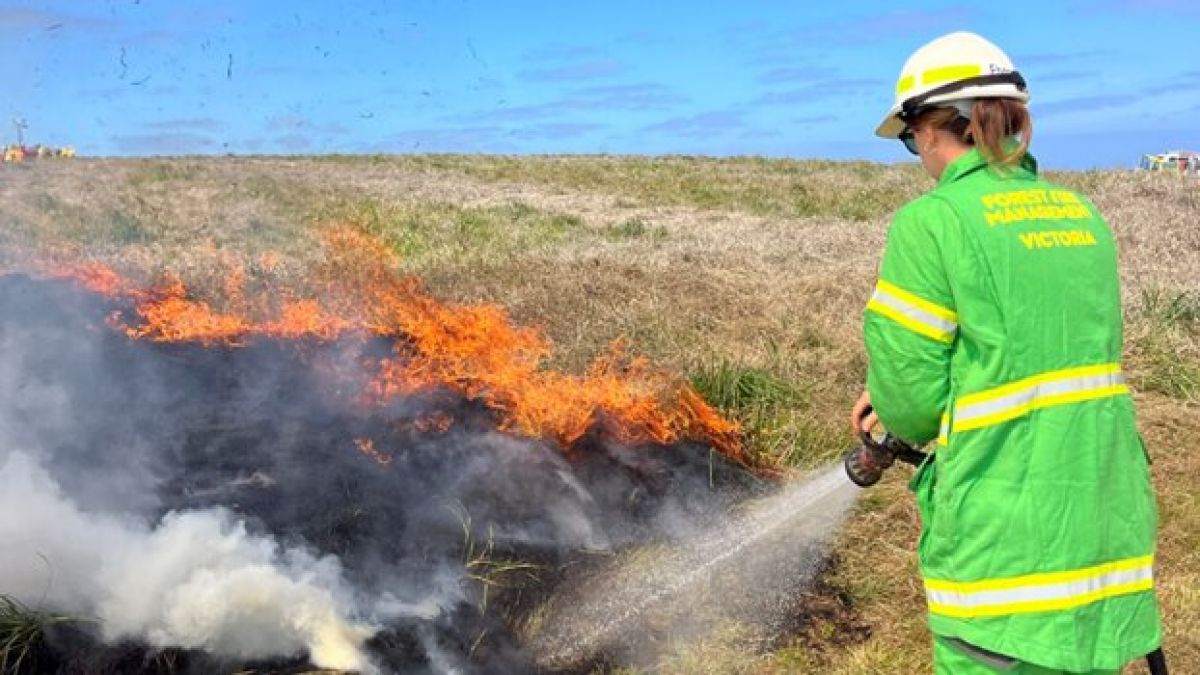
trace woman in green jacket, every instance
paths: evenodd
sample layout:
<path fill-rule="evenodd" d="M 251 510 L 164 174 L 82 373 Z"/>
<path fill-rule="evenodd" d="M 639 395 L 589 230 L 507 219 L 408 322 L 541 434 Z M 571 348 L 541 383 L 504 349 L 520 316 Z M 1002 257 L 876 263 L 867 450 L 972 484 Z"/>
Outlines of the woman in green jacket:
<path fill-rule="evenodd" d="M 899 76 L 896 100 L 876 134 L 902 140 L 938 183 L 931 191 L 901 208 L 892 222 L 876 288 L 865 311 L 864 339 L 869 356 L 867 388 L 851 415 L 856 430 L 882 422 L 892 434 L 915 445 L 936 442 L 936 451 L 911 480 L 924 524 L 918 550 L 938 673 L 1110 673 L 1160 646 L 1161 631 L 1153 584 L 1153 558 L 1157 515 L 1144 446 L 1136 430 L 1133 406 L 1121 367 L 1122 325 L 1114 236 L 1093 205 L 1082 195 L 1043 181 L 1028 150 L 1032 129 L 1025 81 L 1002 50 L 976 34 L 952 33 L 927 44 L 911 56 Z"/>

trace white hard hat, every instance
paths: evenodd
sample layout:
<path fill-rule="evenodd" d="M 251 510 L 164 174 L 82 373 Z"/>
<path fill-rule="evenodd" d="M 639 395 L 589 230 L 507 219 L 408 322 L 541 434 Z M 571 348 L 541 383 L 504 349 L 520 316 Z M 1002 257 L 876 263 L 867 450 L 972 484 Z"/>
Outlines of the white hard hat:
<path fill-rule="evenodd" d="M 1016 70 L 1010 58 L 997 46 L 979 35 L 968 32 L 955 32 L 940 37 L 922 46 L 908 58 L 901 71 L 896 87 L 896 101 L 876 130 L 876 135 L 885 138 L 897 138 L 912 118 L 934 104 L 990 97 L 1015 99 L 1025 102 L 1029 97 L 1024 79 Z"/>

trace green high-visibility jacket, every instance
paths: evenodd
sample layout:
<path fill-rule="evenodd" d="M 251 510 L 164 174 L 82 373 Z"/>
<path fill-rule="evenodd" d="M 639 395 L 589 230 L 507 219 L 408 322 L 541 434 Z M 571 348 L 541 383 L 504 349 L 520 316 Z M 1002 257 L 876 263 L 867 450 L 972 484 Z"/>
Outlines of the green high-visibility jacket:
<path fill-rule="evenodd" d="M 1162 636 L 1152 577 L 1157 514 L 1144 445 L 1136 430 L 1133 405 L 1121 370 L 1122 326 L 1115 245 L 1107 225 L 1087 198 L 1039 179 L 1032 156 L 1010 170 L 992 169 L 974 149 L 949 165 L 933 190 L 899 210 L 891 227 L 876 289 L 865 311 L 865 343 L 869 354 L 868 389 L 879 418 L 892 433 L 915 444 L 937 441 L 936 452 L 911 481 L 924 524 L 918 550 L 932 632 L 1045 667 L 1076 671 L 1118 667 L 1158 647 Z"/>

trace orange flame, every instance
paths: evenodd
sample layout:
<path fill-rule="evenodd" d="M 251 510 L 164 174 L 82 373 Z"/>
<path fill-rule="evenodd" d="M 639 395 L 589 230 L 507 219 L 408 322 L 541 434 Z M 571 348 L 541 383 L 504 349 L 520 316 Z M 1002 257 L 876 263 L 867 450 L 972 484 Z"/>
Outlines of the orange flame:
<path fill-rule="evenodd" d="M 358 438 L 353 441 L 360 452 L 383 466 L 389 465 L 393 460 L 392 455 L 379 450 L 375 447 L 374 440 L 369 438 Z"/>
<path fill-rule="evenodd" d="M 132 283 L 107 267 L 91 264 L 56 271 L 95 292 L 132 301 L 136 316 L 116 315 L 109 323 L 134 339 L 236 347 L 258 337 L 292 340 L 328 341 L 376 336 L 393 339 L 393 353 L 368 365 L 373 375 L 359 397 L 365 403 L 382 405 L 397 397 L 434 389 L 447 389 L 483 404 L 495 414 L 500 431 L 550 440 L 569 448 L 590 432 L 628 444 L 669 444 L 685 440 L 709 443 L 736 461 L 745 463 L 738 425 L 718 414 L 688 383 L 640 358 L 627 357 L 622 343 L 616 343 L 581 376 L 543 368 L 553 346 L 537 329 L 515 325 L 501 307 L 489 304 L 456 305 L 439 302 L 425 293 L 416 279 L 395 274 L 397 260 L 384 243 L 355 230 L 343 229 L 328 233 L 326 262 L 314 272 L 320 297 L 297 298 L 289 292 L 247 294 L 245 274 L 228 274 L 224 283 L 228 309 L 219 310 L 193 295 L 180 279 L 171 277 L 148 290 Z M 419 430 L 445 431 L 454 421 L 441 418 L 413 424 Z M 261 269 L 274 268 L 274 257 L 266 256 L 260 262 Z M 355 442 L 366 455 L 374 444 L 361 439 Z"/>
<path fill-rule="evenodd" d="M 450 429 L 454 421 L 453 417 L 443 412 L 436 412 L 418 417 L 413 423 L 413 427 L 419 432 L 424 434 L 439 433 L 445 433 Z"/>
<path fill-rule="evenodd" d="M 72 279 L 77 283 L 90 291 L 107 296 L 130 295 L 134 289 L 130 288 L 127 281 L 110 268 L 101 264 L 92 262 L 52 269 L 39 270 L 47 277 Z"/>

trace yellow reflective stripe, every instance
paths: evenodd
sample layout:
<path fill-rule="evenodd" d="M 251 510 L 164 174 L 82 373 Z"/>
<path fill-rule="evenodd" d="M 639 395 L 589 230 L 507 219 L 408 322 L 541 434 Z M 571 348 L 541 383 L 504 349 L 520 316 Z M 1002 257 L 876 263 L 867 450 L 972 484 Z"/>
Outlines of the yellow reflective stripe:
<path fill-rule="evenodd" d="M 1153 579 L 1146 579 L 1124 584 L 1108 586 L 1089 593 L 1060 599 L 1027 601 L 978 607 L 962 607 L 931 602 L 928 606 L 931 613 L 960 618 L 994 616 L 1064 610 L 1071 609 L 1112 597 L 1150 590 L 1153 588 Z"/>
<path fill-rule="evenodd" d="M 867 305 L 867 309 L 878 313 L 921 335 L 946 343 L 953 343 L 954 334 L 943 331 L 911 318 L 891 307 L 883 304 L 873 298 Z"/>
<path fill-rule="evenodd" d="M 960 432 L 973 430 L 1002 423 L 1025 415 L 1032 411 L 1049 407 L 1111 397 L 1129 393 L 1128 385 L 1120 384 L 1094 389 L 1039 397 L 1031 401 L 1000 412 L 955 423 L 953 431 Z"/>
<path fill-rule="evenodd" d="M 946 83 L 983 75 L 983 67 L 979 64 L 959 64 L 930 69 L 920 73 L 920 83 L 925 86 Z M 896 87 L 897 96 L 903 94 L 915 87 L 918 79 L 916 74 L 908 74 L 901 77 L 898 81 Z"/>
<path fill-rule="evenodd" d="M 949 322 L 958 323 L 957 313 L 952 310 L 933 303 L 881 279 L 877 283 L 877 289 L 881 290 L 894 297 L 942 319 Z"/>
<path fill-rule="evenodd" d="M 1036 375 L 1011 383 L 965 396 L 956 401 L 956 416 L 952 426 L 954 432 L 965 432 L 1007 422 L 1043 408 L 1129 394 L 1119 364 L 1109 363 L 1053 371 Z"/>
<path fill-rule="evenodd" d="M 924 299 L 883 280 L 879 280 L 867 308 L 895 321 L 914 332 L 944 343 L 952 343 L 957 330 L 957 314 L 951 310 Z"/>
<path fill-rule="evenodd" d="M 965 64 L 945 66 L 927 70 L 922 73 L 921 79 L 922 85 L 932 85 L 975 77 L 982 75 L 983 69 L 980 64 Z"/>
<path fill-rule="evenodd" d="M 1071 609 L 1107 598 L 1153 589 L 1153 556 L 1141 556 L 1076 570 L 970 582 L 955 582 L 927 579 L 925 583 L 929 608 L 932 613 L 958 617 L 992 616 Z"/>
<path fill-rule="evenodd" d="M 950 418 L 948 413 L 943 413 L 940 421 L 939 434 L 937 440 L 937 444 L 940 446 L 948 446 L 950 429 Z"/>
<path fill-rule="evenodd" d="M 1102 375 L 1120 372 L 1120 365 L 1116 363 L 1101 364 L 1050 371 L 1025 378 L 1008 384 L 963 396 L 956 400 L 956 406 L 961 407 L 1001 397 L 1035 385 L 1051 381 L 1096 375 Z"/>
<path fill-rule="evenodd" d="M 965 593 L 993 590 L 1005 590 L 1022 587 L 1082 580 L 1102 576 L 1109 573 L 1145 567 L 1153 564 L 1153 554 L 1104 563 L 1090 567 L 1066 571 L 1031 574 L 1005 578 L 988 579 L 971 582 L 959 582 L 930 579 L 924 579 L 925 588 L 933 590 L 944 590 Z"/>

